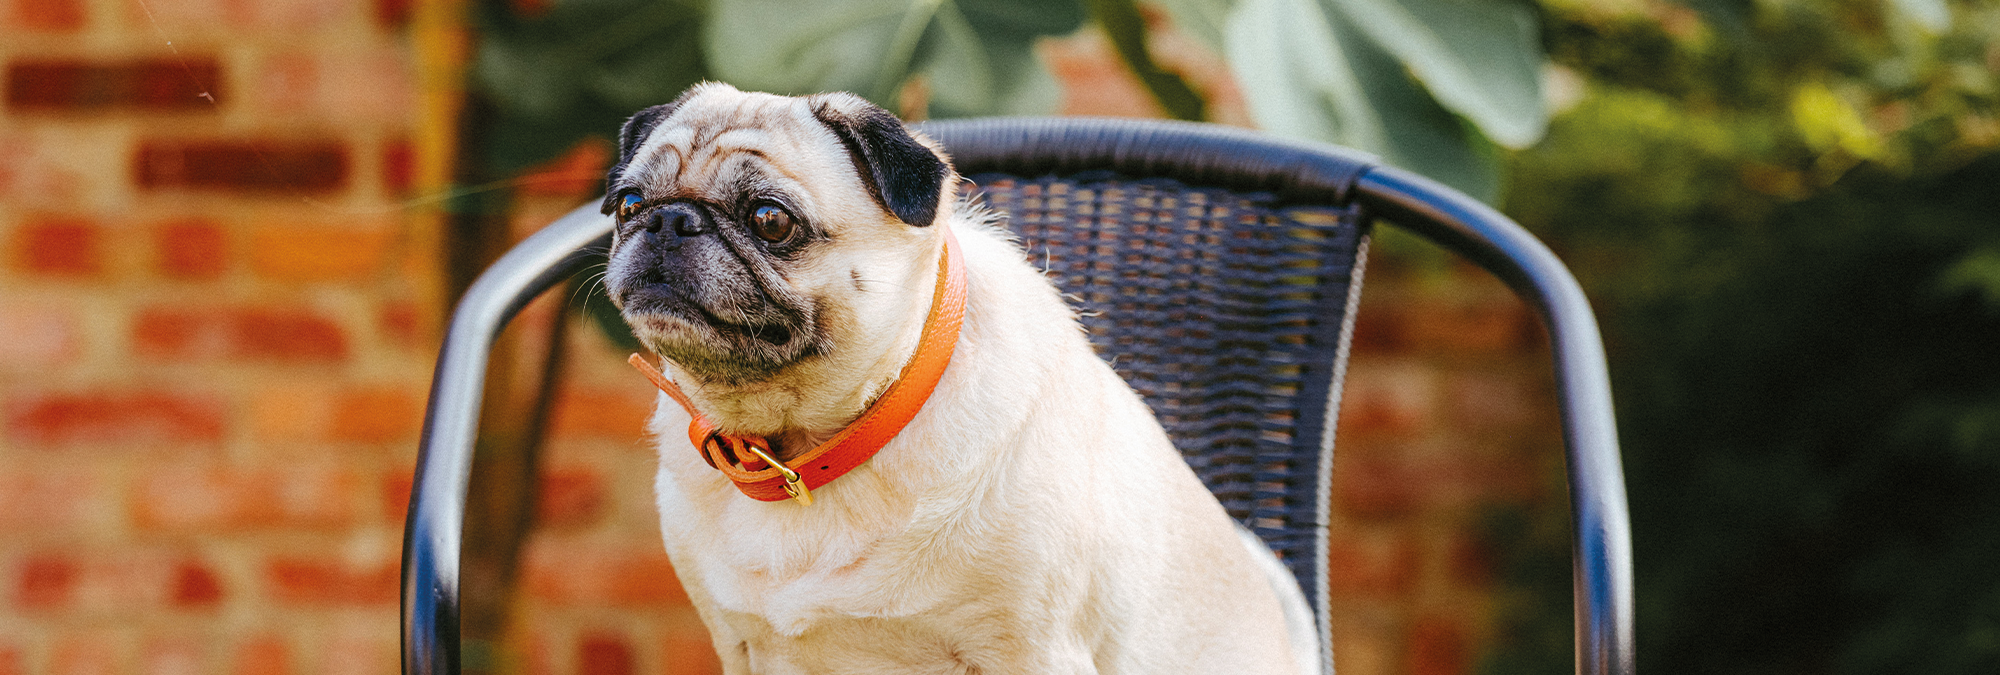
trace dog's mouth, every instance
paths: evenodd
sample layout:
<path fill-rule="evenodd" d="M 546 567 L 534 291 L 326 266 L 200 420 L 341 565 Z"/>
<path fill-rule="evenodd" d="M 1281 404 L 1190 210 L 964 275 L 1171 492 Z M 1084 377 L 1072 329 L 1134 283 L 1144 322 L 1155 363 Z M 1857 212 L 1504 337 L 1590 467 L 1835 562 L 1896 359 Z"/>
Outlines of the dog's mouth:
<path fill-rule="evenodd" d="M 676 362 L 698 377 L 718 382 L 741 383 L 766 379 L 786 367 L 823 351 L 813 332 L 813 311 L 789 311 L 766 299 L 756 304 L 763 316 L 738 318 L 744 312 L 713 309 L 679 289 L 661 282 L 617 291 L 622 314 L 642 344 L 663 357 Z"/>

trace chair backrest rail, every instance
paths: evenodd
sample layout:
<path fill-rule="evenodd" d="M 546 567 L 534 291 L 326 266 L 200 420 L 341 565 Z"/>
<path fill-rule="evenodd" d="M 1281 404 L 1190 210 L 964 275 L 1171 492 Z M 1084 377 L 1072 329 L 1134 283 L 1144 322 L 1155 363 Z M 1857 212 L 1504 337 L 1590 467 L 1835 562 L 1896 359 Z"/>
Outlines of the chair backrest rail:
<path fill-rule="evenodd" d="M 490 349 L 501 329 L 533 299 L 591 263 L 590 249 L 600 249 L 613 224 L 593 202 L 579 207 L 528 238 L 483 272 L 457 304 L 439 355 L 426 415 L 404 539 L 402 584 L 403 672 L 407 675 L 455 675 L 460 672 L 458 580 L 463 521 L 476 431 Z"/>
<path fill-rule="evenodd" d="M 1628 508 L 1605 355 L 1594 314 L 1578 283 L 1547 247 L 1498 211 L 1421 176 L 1389 167 L 1376 167 L 1359 178 L 1356 199 L 1372 211 L 1475 262 L 1509 284 L 1535 307 L 1548 329 L 1554 355 L 1572 505 L 1575 634 L 1579 673 L 1634 673 L 1633 560 Z"/>

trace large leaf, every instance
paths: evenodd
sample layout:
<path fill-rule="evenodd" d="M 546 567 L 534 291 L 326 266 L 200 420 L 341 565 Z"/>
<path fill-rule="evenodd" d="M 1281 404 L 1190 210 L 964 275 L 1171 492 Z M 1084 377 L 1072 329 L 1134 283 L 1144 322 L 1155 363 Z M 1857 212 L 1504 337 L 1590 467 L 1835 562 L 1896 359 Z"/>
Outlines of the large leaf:
<path fill-rule="evenodd" d="M 1535 143 L 1546 130 L 1548 118 L 1540 87 L 1542 57 L 1533 8 L 1514 0 L 1327 0 L 1329 4 L 1401 61 L 1443 106 L 1475 123 L 1486 136 L 1507 147 L 1520 148 Z"/>
<path fill-rule="evenodd" d="M 669 1 L 634 0 L 569 0 L 532 19 L 524 19 L 495 3 L 480 4 L 479 21 L 482 33 L 471 84 L 495 109 L 482 149 L 489 170 L 502 175 L 553 158 L 587 135 L 613 136 L 622 120 L 641 107 L 670 100 L 685 88 L 708 77 L 697 42 L 701 17 L 690 5 Z"/>
<path fill-rule="evenodd" d="M 938 117 L 957 117 L 983 115 L 1023 115 L 1046 114 L 1059 103 L 1060 88 L 1053 76 L 1039 64 L 1028 40 L 982 41 L 977 38 L 978 28 L 970 18 L 948 5 L 940 10 L 936 28 L 939 39 L 925 69 L 929 77 L 931 115 Z"/>
<path fill-rule="evenodd" d="M 860 0 L 802 3 L 785 0 L 730 0 L 716 3 L 704 32 L 707 59 L 720 77 L 740 87 L 791 94 L 838 90 L 852 91 L 893 110 L 902 86 L 916 75 L 928 73 L 937 113 L 941 116 L 1046 112 L 1054 106 L 1053 80 L 1030 51 L 1037 36 L 1075 31 L 1083 19 L 1078 3 L 1060 0 L 986 0 L 978 3 L 949 0 Z"/>
<path fill-rule="evenodd" d="M 1497 152 L 1490 142 L 1431 98 L 1394 57 L 1339 14 L 1330 12 L 1318 0 L 1241 0 L 1224 31 L 1228 59 L 1254 118 L 1262 128 L 1277 134 L 1346 145 L 1381 155 L 1387 163 L 1427 175 L 1483 200 L 1492 201 L 1498 192 Z"/>
<path fill-rule="evenodd" d="M 1234 2 L 1230 0 L 1153 0 L 1152 4 L 1164 9 L 1171 18 L 1174 26 L 1199 40 L 1218 54 L 1224 52 L 1224 33 Z"/>

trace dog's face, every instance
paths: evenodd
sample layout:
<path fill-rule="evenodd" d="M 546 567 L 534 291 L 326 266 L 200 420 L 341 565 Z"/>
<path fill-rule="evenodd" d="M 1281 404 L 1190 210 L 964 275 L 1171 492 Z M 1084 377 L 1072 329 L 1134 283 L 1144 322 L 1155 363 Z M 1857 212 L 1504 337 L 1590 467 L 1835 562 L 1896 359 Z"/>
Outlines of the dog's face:
<path fill-rule="evenodd" d="M 609 171 L 604 211 L 617 219 L 605 282 L 610 297 L 643 343 L 704 382 L 732 384 L 761 381 L 795 364 L 869 339 L 908 316 L 911 296 L 929 289 L 911 280 L 936 264 L 934 221 L 947 210 L 956 178 L 946 161 L 887 112 L 850 94 L 831 94 L 800 98 L 741 92 L 722 84 L 703 84 L 671 103 L 643 110 L 628 121 L 621 134 L 619 162 Z M 928 307 L 915 303 L 919 318 Z"/>

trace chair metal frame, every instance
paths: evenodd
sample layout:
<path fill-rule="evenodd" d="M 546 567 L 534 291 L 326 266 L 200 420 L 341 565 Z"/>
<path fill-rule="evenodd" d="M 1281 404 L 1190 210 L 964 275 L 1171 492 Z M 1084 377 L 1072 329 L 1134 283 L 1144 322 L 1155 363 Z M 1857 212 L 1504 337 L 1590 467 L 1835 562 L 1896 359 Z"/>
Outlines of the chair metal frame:
<path fill-rule="evenodd" d="M 1572 510 L 1576 673 L 1591 675 L 1634 673 L 1632 549 L 1628 511 L 1605 357 L 1594 314 L 1576 280 L 1545 245 L 1496 210 L 1443 185 L 1336 146 L 1280 139 L 1226 127 L 1172 122 L 1075 118 L 1030 119 L 1016 118 L 925 123 L 917 127 L 943 144 L 962 174 L 1001 170 L 1019 174 L 1102 169 L 1133 176 L 1171 175 L 1190 183 L 1209 181 L 1228 188 L 1269 190 L 1292 202 L 1338 206 L 1358 203 L 1368 216 L 1378 217 L 1454 251 L 1493 273 L 1531 304 L 1547 329 L 1554 355 Z M 402 580 L 402 672 L 408 675 L 454 675 L 460 672 L 458 571 L 473 449 L 489 352 L 501 329 L 532 299 L 595 262 L 585 251 L 604 247 L 612 225 L 594 202 L 579 207 L 519 244 L 483 273 L 459 302 L 448 327 L 435 372 L 405 533 Z M 1327 617 L 1319 616 L 1323 638 Z"/>

